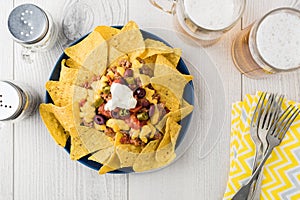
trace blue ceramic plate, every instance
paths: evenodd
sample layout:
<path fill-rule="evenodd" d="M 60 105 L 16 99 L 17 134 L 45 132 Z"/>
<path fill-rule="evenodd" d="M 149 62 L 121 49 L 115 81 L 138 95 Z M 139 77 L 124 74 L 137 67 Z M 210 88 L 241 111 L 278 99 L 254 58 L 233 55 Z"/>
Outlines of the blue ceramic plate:
<path fill-rule="evenodd" d="M 61 68 L 61 62 L 63 59 L 67 59 L 68 57 L 64 52 L 59 58 L 55 65 L 53 70 L 50 76 L 49 80 L 58 81 L 59 79 Z M 180 134 L 177 141 L 176 148 L 180 145 L 181 141 L 183 140 L 189 125 L 191 118 L 191 113 L 190 115 L 183 119 L 180 123 L 182 127 Z M 192 105 L 194 105 L 194 90 L 193 83 L 192 81 L 186 86 L 183 97 L 186 101 Z M 102 164 L 99 163 L 94 161 L 88 160 L 89 155 L 85 156 L 78 160 L 78 161 L 86 166 L 95 170 L 99 170 L 101 168 Z M 150 38 L 151 39 L 157 40 L 162 42 L 169 46 L 172 46 L 168 44 L 168 43 L 157 36 L 148 32 L 141 30 L 144 39 Z M 181 73 L 189 75 L 191 73 L 189 73 L 188 69 L 182 59 L 180 59 L 177 68 Z M 131 168 L 125 169 L 120 170 L 116 170 L 108 173 L 122 174 L 120 173 L 130 173 L 134 172 Z M 50 96 L 48 92 L 46 92 L 45 103 L 53 103 L 53 101 Z M 70 152 L 70 139 L 69 139 L 66 144 L 65 149 L 69 154 Z M 83 40 L 87 35 L 86 35 L 71 44 L 71 46 L 76 44 Z M 122 26 L 114 26 L 114 28 L 122 29 Z"/>

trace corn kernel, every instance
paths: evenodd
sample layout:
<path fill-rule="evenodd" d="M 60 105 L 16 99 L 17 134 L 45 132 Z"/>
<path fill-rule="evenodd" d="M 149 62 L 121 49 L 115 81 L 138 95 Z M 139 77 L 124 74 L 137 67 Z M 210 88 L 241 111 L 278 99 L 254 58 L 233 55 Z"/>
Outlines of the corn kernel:
<path fill-rule="evenodd" d="M 122 76 L 124 76 L 125 70 L 123 67 L 117 67 L 117 72 Z"/>
<path fill-rule="evenodd" d="M 108 78 L 106 76 L 102 76 L 100 80 L 100 82 L 104 83 L 102 82 L 108 82 Z"/>
<path fill-rule="evenodd" d="M 107 74 L 112 80 L 114 77 L 114 73 L 111 71 L 110 70 Z"/>

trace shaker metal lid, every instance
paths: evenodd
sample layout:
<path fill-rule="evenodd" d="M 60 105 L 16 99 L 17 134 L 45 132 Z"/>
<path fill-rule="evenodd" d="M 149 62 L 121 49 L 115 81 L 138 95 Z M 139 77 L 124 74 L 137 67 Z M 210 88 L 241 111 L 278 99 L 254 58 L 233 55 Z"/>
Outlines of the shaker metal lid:
<path fill-rule="evenodd" d="M 10 32 L 16 41 L 25 44 L 32 44 L 37 42 L 41 40 L 46 34 L 48 30 L 49 22 L 46 13 L 40 8 L 35 5 L 31 4 L 23 4 L 14 8 L 11 12 L 8 18 L 8 28 Z"/>
<path fill-rule="evenodd" d="M 19 92 L 16 87 L 15 87 L 11 84 L 8 82 L 4 81 L 0 81 L 0 121 L 7 120 L 8 120 L 15 117 L 20 111 L 20 109 L 22 105 L 22 98 Z"/>

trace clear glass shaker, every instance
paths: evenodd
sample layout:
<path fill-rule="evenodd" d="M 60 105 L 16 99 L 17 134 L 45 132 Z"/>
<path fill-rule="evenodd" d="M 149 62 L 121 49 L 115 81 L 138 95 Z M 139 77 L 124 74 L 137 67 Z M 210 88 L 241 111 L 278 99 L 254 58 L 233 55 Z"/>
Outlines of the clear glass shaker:
<path fill-rule="evenodd" d="M 49 50 L 54 45 L 57 38 L 58 32 L 57 28 L 50 14 L 39 7 L 33 4 L 23 4 L 14 8 L 9 15 L 8 20 L 8 28 L 14 40 L 23 46 L 22 54 L 22 58 L 26 61 L 30 63 L 34 60 L 32 57 L 34 52 L 43 51 Z"/>

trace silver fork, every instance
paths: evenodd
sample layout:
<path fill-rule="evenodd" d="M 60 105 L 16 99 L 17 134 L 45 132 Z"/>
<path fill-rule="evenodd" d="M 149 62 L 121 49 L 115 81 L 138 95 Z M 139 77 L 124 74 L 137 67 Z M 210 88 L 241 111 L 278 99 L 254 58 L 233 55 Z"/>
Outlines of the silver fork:
<path fill-rule="evenodd" d="M 252 169 L 252 175 L 258 166 L 258 165 L 261 161 L 264 154 L 264 150 L 268 146 L 265 146 L 266 138 L 262 138 L 262 135 L 266 136 L 267 130 L 268 129 L 270 124 L 272 123 L 269 122 L 274 120 L 270 118 L 276 117 L 274 111 L 278 112 L 278 107 L 276 99 L 277 95 L 274 96 L 274 94 L 269 94 L 265 92 L 263 92 L 260 96 L 257 105 L 253 114 L 252 119 L 250 125 L 250 134 L 252 139 L 255 144 L 256 150 L 255 156 Z M 253 181 L 248 197 L 249 196 L 250 200 L 253 196 L 253 192 L 258 190 L 258 186 L 260 183 L 260 179 L 257 179 Z"/>
<path fill-rule="evenodd" d="M 261 116 L 261 120 L 260 120 L 257 134 L 261 143 L 261 151 L 260 153 L 261 157 L 256 160 L 258 162 L 253 164 L 255 164 L 255 168 L 253 168 L 253 173 L 257 166 L 260 161 L 261 163 L 262 157 L 265 154 L 268 147 L 267 136 L 268 131 L 275 120 L 277 120 L 281 112 L 282 112 L 281 107 L 283 102 L 284 96 L 285 95 L 279 95 L 281 96 L 270 94 L 269 96 L 269 100 L 266 104 L 264 108 L 264 110 Z M 253 183 L 250 191 L 249 196 L 251 200 L 255 198 L 256 194 L 260 192 L 260 187 L 263 175 L 262 170 L 261 171 L 257 179 L 253 181 Z"/>
<path fill-rule="evenodd" d="M 263 122 L 259 124 L 259 132 L 258 136 L 262 143 L 262 150 L 263 154 L 265 154 L 268 146 L 267 138 L 266 138 L 268 130 L 269 130 L 272 124 L 278 117 L 281 112 L 281 107 L 283 100 L 284 96 L 282 95 L 280 95 L 278 102 L 277 99 L 277 95 L 271 95 L 270 100 L 266 106 L 262 116 L 263 121 L 260 122 Z"/>
<path fill-rule="evenodd" d="M 248 181 L 246 185 L 242 186 L 242 188 L 236 193 L 232 199 L 233 200 L 246 200 L 248 197 L 249 192 L 252 184 L 259 174 L 263 166 L 272 152 L 274 148 L 275 147 L 279 145 L 282 141 L 286 133 L 290 127 L 293 122 L 300 112 L 300 110 L 294 106 L 289 106 L 272 125 L 268 131 L 266 136 L 268 144 L 268 147 L 263 159 L 252 175 Z"/>
<path fill-rule="evenodd" d="M 259 162 L 262 158 L 262 143 L 259 137 L 258 136 L 258 131 L 259 123 L 263 109 L 264 104 L 267 93 L 265 92 L 263 92 L 260 96 L 252 117 L 250 124 L 250 135 L 255 145 L 255 156 L 253 164 L 253 171 L 255 170 L 258 165 L 258 160 Z"/>

